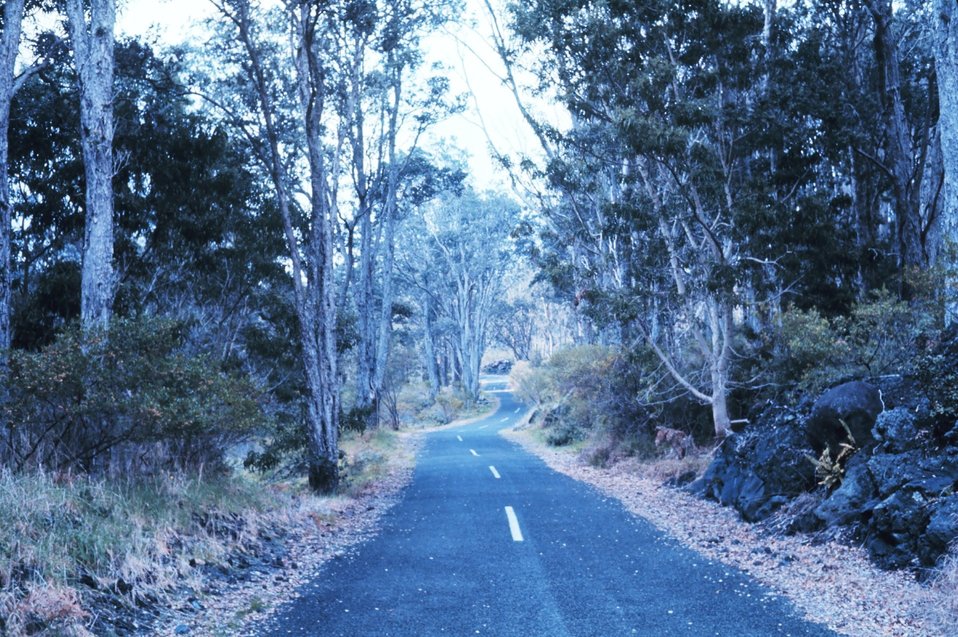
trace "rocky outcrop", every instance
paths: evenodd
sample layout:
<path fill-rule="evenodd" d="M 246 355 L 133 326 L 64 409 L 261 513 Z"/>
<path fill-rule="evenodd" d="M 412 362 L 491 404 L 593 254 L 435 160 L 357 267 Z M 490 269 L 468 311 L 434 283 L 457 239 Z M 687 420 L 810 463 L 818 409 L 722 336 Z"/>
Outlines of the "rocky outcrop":
<path fill-rule="evenodd" d="M 874 442 L 872 430 L 877 418 L 884 408 L 879 389 L 873 385 L 858 380 L 840 385 L 829 390 L 816 401 L 805 424 L 806 436 L 811 447 L 818 456 L 827 448 L 835 458 L 843 443 L 850 443 L 859 448 L 870 447 Z M 849 441 L 849 431 L 852 437 Z"/>
<path fill-rule="evenodd" d="M 763 520 L 792 498 L 814 487 L 814 466 L 808 456 L 803 433 L 796 415 L 784 410 L 766 414 L 763 425 L 751 428 L 727 438 L 717 453 L 715 459 L 701 479 L 692 484 L 689 489 L 736 508 L 748 522 Z"/>
<path fill-rule="evenodd" d="M 876 563 L 885 568 L 932 567 L 953 541 L 958 540 L 958 501 L 954 495 L 958 482 L 958 448 L 930 451 L 915 449 L 889 453 L 886 449 L 878 449 L 874 455 L 861 454 L 848 464 L 842 485 L 831 493 L 815 511 L 815 515 L 828 526 L 841 525 L 850 527 L 854 535 L 864 543 Z M 897 440 L 891 448 L 898 449 L 905 441 Z"/>
<path fill-rule="evenodd" d="M 927 400 L 916 385 L 892 379 L 885 406 L 877 386 L 862 382 L 845 383 L 830 390 L 817 399 L 807 416 L 781 408 L 769 409 L 757 422 L 724 442 L 703 477 L 689 489 L 737 509 L 745 520 L 758 521 L 767 518 L 803 492 L 815 491 L 821 494 L 821 503 L 801 519 L 782 527 L 802 531 L 843 528 L 843 535 L 865 545 L 874 561 L 884 568 L 925 568 L 934 566 L 951 544 L 958 541 L 958 433 L 936 434 L 941 428 Z M 854 451 L 842 457 L 841 481 L 828 492 L 816 481 L 815 462 L 827 448 L 833 460 L 852 432 Z"/>

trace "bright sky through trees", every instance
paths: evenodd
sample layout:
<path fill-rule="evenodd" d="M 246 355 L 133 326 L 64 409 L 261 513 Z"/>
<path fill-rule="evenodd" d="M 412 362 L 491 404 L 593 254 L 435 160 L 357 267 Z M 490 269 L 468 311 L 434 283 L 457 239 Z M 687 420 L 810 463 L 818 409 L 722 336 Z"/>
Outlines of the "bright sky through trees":
<path fill-rule="evenodd" d="M 441 63 L 448 71 L 454 94 L 473 93 L 467 98 L 467 111 L 441 123 L 432 130 L 426 143 L 435 151 L 447 150 L 453 157 L 467 155 L 477 189 L 504 189 L 508 182 L 493 158 L 489 146 L 490 138 L 498 153 L 539 156 L 539 150 L 536 140 L 519 114 L 512 96 L 495 75 L 502 65 L 489 42 L 489 18 L 483 0 L 464 0 L 467 7 L 459 24 L 426 40 L 429 63 Z M 213 14 L 211 7 L 205 0 L 128 0 L 120 5 L 117 27 L 122 34 L 153 35 L 160 41 L 175 43 L 203 37 L 200 22 Z"/>

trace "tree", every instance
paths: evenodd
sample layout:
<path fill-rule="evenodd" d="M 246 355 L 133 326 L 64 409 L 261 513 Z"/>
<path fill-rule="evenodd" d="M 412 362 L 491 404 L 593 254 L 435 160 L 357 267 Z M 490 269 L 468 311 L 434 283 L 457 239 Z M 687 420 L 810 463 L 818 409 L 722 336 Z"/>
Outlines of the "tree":
<path fill-rule="evenodd" d="M 455 342 L 461 388 L 468 401 L 474 402 L 479 396 L 479 376 L 482 357 L 489 339 L 493 313 L 507 286 L 506 281 L 514 256 L 510 233 L 518 222 L 518 206 L 503 195 L 480 196 L 466 189 L 461 195 L 444 199 L 424 212 L 425 227 L 428 234 L 428 260 L 421 266 L 436 283 L 432 288 L 438 303 L 456 326 Z"/>
<path fill-rule="evenodd" d="M 20 44 L 21 28 L 24 10 L 24 0 L 10 0 L 4 4 L 0 38 L 0 348 L 1 356 L 5 356 L 11 345 L 11 295 L 12 277 L 11 232 L 12 207 L 9 177 L 9 141 L 8 137 L 11 105 L 16 88 L 17 80 L 15 73 Z"/>
<path fill-rule="evenodd" d="M 903 268 L 924 268 L 930 264 L 931 258 L 926 241 L 930 228 L 936 222 L 937 206 L 932 202 L 933 208 L 922 215 L 922 183 L 932 171 L 926 168 L 929 148 L 934 138 L 929 132 L 935 123 L 930 116 L 917 124 L 917 135 L 913 132 L 916 122 L 909 122 L 906 113 L 900 54 L 891 0 L 867 0 L 866 5 L 874 21 L 873 43 L 878 69 L 878 90 L 883 112 L 884 134 L 884 162 L 874 158 L 890 181 L 897 226 L 897 237 L 899 257 Z"/>
<path fill-rule="evenodd" d="M 448 97 L 448 81 L 435 76 L 421 79 L 421 39 L 428 30 L 436 29 L 449 19 L 454 5 L 447 0 L 412 1 L 408 0 L 388 0 L 365 7 L 372 15 L 357 24 L 362 27 L 350 32 L 352 52 L 347 76 L 349 86 L 344 114 L 351 159 L 351 170 L 356 199 L 354 225 L 358 224 L 360 239 L 357 285 L 354 294 L 359 338 L 356 349 L 356 385 L 354 409 L 360 414 L 366 413 L 372 425 L 378 416 L 377 403 L 384 381 L 389 353 L 395 294 L 395 237 L 401 211 L 400 200 L 408 188 L 405 181 L 416 183 L 422 180 L 422 156 L 418 148 L 420 138 L 432 124 L 458 108 L 458 103 Z M 354 257 L 351 242 L 347 246 L 347 260 L 351 268 Z M 351 270 L 346 281 L 353 279 Z M 402 138 L 411 140 L 403 145 Z"/>
<path fill-rule="evenodd" d="M 84 236 L 81 287 L 81 323 L 85 329 L 105 328 L 109 325 L 115 288 L 113 265 L 113 185 L 114 167 L 113 144 L 113 104 L 115 0 L 91 0 L 88 18 L 83 0 L 65 0 L 80 94 L 81 135 L 86 182 L 85 214 L 86 224 Z"/>
<path fill-rule="evenodd" d="M 938 0 L 935 4 L 937 17 L 936 44 L 936 63 L 939 103 L 940 132 L 944 169 L 944 183 L 942 203 L 942 227 L 944 239 L 945 294 L 946 321 L 950 323 L 958 319 L 958 11 L 950 0 Z"/>
<path fill-rule="evenodd" d="M 292 58 L 281 66 L 266 57 L 273 49 L 269 44 L 257 5 L 247 0 L 211 0 L 222 16 L 232 26 L 244 57 L 242 65 L 249 101 L 256 114 L 254 123 L 241 130 L 271 181 L 287 245 L 305 379 L 308 428 L 309 484 L 317 492 L 329 492 L 338 485 L 339 385 L 337 367 L 335 290 L 333 280 L 333 231 L 336 220 L 330 197 L 330 175 L 323 138 L 325 110 L 330 91 L 329 58 L 336 53 L 326 49 L 329 22 L 335 22 L 335 7 L 291 0 L 283 5 L 282 18 L 291 35 Z M 284 134 L 279 127 L 281 95 L 277 93 L 277 86 L 292 88 L 298 107 L 297 114 L 305 155 L 308 189 L 304 213 L 306 221 L 304 232 L 298 233 L 296 185 L 288 169 L 295 163 L 284 152 Z M 290 68 L 293 76 L 278 75 Z"/>

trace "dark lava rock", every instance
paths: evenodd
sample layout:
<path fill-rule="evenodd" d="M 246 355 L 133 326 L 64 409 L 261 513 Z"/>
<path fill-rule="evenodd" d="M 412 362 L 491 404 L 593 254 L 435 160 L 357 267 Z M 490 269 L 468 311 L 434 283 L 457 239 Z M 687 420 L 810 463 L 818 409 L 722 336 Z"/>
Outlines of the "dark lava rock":
<path fill-rule="evenodd" d="M 879 414 L 872 430 L 872 434 L 875 440 L 879 442 L 883 451 L 894 452 L 904 452 L 918 447 L 921 443 L 915 416 L 908 408 L 898 407 Z"/>
<path fill-rule="evenodd" d="M 863 454 L 856 454 L 849 460 L 843 480 L 840 486 L 834 491 L 815 510 L 815 516 L 828 526 L 845 525 L 861 520 L 870 515 L 872 509 L 880 501 L 877 496 L 877 489 L 868 468 L 867 456 Z"/>
<path fill-rule="evenodd" d="M 958 495 L 950 495 L 935 502 L 929 516 L 929 521 L 924 533 L 919 539 L 919 555 L 922 563 L 928 566 L 933 566 L 954 541 L 958 540 Z"/>
<path fill-rule="evenodd" d="M 859 381 L 853 381 L 834 387 L 823 394 L 814 404 L 811 414 L 804 425 L 807 439 L 817 455 L 821 454 L 826 448 L 830 449 L 833 458 L 838 454 L 841 444 L 848 442 L 848 435 L 842 422 L 848 427 L 854 439 L 854 446 L 861 448 L 873 445 L 872 429 L 878 416 L 884 410 L 880 391 L 873 385 Z"/>
<path fill-rule="evenodd" d="M 872 558 L 881 568 L 896 569 L 917 565 L 917 546 L 918 540 L 928 523 L 927 499 L 918 491 L 907 489 L 901 489 L 879 504 L 873 509 L 866 544 Z"/>
<path fill-rule="evenodd" d="M 774 424 L 755 427 L 728 437 L 702 478 L 689 486 L 689 491 L 717 500 L 722 504 L 735 507 L 746 521 L 758 521 L 766 518 L 792 498 L 815 487 L 814 466 L 807 456 L 803 435 L 794 417 L 779 413 L 774 419 Z"/>

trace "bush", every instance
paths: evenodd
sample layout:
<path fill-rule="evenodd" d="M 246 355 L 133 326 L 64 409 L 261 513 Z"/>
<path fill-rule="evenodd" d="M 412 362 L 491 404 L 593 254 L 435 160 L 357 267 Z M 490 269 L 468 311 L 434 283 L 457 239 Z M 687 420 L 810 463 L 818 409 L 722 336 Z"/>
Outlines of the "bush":
<path fill-rule="evenodd" d="M 63 333 L 51 344 L 36 353 L 13 351 L 9 358 L 8 395 L 1 412 L 7 428 L 0 440 L 2 460 L 16 470 L 39 466 L 58 472 L 83 472 L 127 475 L 221 465 L 224 450 L 261 424 L 266 417 L 256 399 L 259 393 L 249 380 L 222 372 L 210 358 L 184 354 L 186 328 L 181 323 L 152 319 L 115 322 L 109 333 L 82 335 L 76 327 Z"/>
<path fill-rule="evenodd" d="M 849 315 L 827 318 L 813 310 L 790 309 L 783 314 L 772 366 L 780 382 L 809 394 L 817 394 L 832 385 L 844 380 L 910 372 L 918 339 L 932 328 L 933 319 L 918 306 L 913 307 L 884 290 L 872 294 L 867 301 L 856 304 Z"/>
<path fill-rule="evenodd" d="M 938 340 L 929 344 L 916 361 L 916 377 L 920 391 L 928 401 L 928 416 L 933 433 L 937 436 L 952 435 L 952 429 L 958 430 L 958 364 L 958 327 L 952 326 L 943 333 Z"/>
<path fill-rule="evenodd" d="M 567 445 L 589 438 L 601 441 L 601 464 L 628 456 L 650 456 L 654 454 L 653 438 L 655 426 L 662 423 L 692 431 L 711 426 L 707 408 L 692 401 L 683 394 L 669 395 L 661 393 L 662 379 L 660 365 L 654 354 L 645 348 L 626 351 L 601 346 L 583 346 L 559 351 L 541 368 L 530 367 L 526 364 L 517 364 L 512 374 L 513 383 L 520 397 L 541 407 L 541 422 L 547 443 L 557 446 Z"/>
<path fill-rule="evenodd" d="M 540 367 L 533 367 L 528 361 L 517 361 L 513 366 L 510 372 L 510 383 L 517 398 L 533 406 L 537 407 L 552 399 L 554 392 L 552 381 L 547 371 Z"/>

